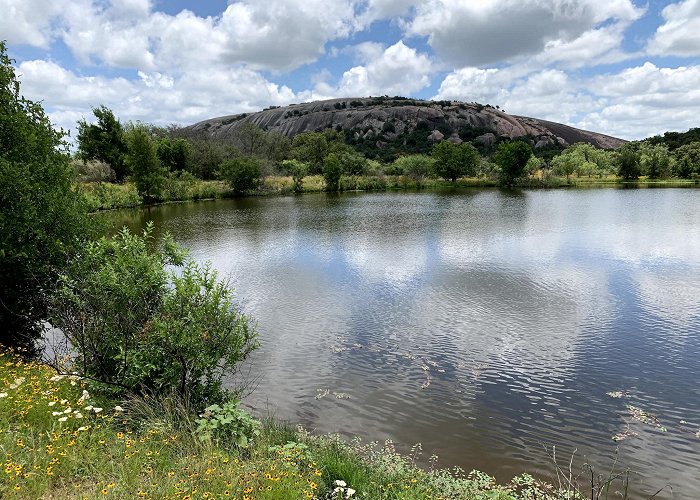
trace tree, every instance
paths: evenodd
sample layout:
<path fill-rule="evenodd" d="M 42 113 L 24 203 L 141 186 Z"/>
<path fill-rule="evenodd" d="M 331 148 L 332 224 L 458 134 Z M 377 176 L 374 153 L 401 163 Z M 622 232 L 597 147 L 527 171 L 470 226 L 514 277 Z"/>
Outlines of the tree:
<path fill-rule="evenodd" d="M 284 160 L 282 163 L 283 168 L 285 169 L 288 174 L 292 176 L 294 185 L 294 191 L 298 193 L 303 191 L 303 181 L 304 177 L 308 174 L 308 165 L 297 160 Z"/>
<path fill-rule="evenodd" d="M 521 141 L 505 143 L 500 144 L 493 158 L 495 162 L 501 169 L 501 184 L 508 186 L 512 185 L 524 175 L 526 166 L 528 161 L 532 155 L 532 149 L 530 145 Z"/>
<path fill-rule="evenodd" d="M 305 132 L 295 136 L 292 142 L 291 157 L 308 164 L 310 168 L 310 172 L 314 174 L 322 173 L 324 169 L 324 163 L 329 147 L 326 137 L 323 133 L 317 132 Z"/>
<path fill-rule="evenodd" d="M 129 172 L 125 160 L 127 145 L 124 136 L 124 130 L 121 124 L 110 109 L 104 106 L 93 108 L 93 113 L 97 120 L 97 124 L 88 124 L 84 119 L 77 122 L 78 132 L 78 155 L 83 161 L 98 160 L 107 163 L 115 172 L 116 180 L 121 182 Z"/>
<path fill-rule="evenodd" d="M 57 275 L 69 258 L 94 231 L 94 220 L 88 216 L 84 197 L 73 187 L 74 171 L 70 165 L 63 133 L 54 130 L 41 105 L 21 96 L 19 83 L 4 43 L 0 41 L 0 343 L 33 349 L 42 331 L 42 321 L 46 319 L 47 294 L 55 284 Z"/>
<path fill-rule="evenodd" d="M 190 161 L 191 155 L 191 147 L 189 142 L 185 139 L 173 139 L 166 136 L 157 141 L 157 156 L 162 166 L 171 172 L 191 171 Z"/>
<path fill-rule="evenodd" d="M 693 142 L 683 145 L 674 151 L 675 162 L 674 163 L 674 172 L 678 177 L 685 178 L 690 178 L 694 175 L 700 174 L 700 142 Z"/>
<path fill-rule="evenodd" d="M 158 158 L 156 146 L 146 126 L 141 124 L 131 125 L 126 134 L 128 148 L 125 162 L 132 173 L 133 180 L 140 194 L 147 200 L 155 200 L 160 198 L 165 180 L 166 170 L 162 167 Z"/>
<path fill-rule="evenodd" d="M 441 177 L 455 182 L 458 177 L 475 175 L 477 167 L 480 161 L 480 156 L 477 150 L 469 143 L 464 143 L 456 145 L 449 141 L 443 140 L 434 145 L 432 151 L 432 156 L 435 161 L 434 167 L 437 174 Z"/>
<path fill-rule="evenodd" d="M 233 190 L 235 194 L 239 195 L 247 191 L 257 188 L 260 182 L 261 174 L 261 169 L 260 160 L 254 157 L 245 156 L 241 156 L 224 161 L 220 166 L 219 173 L 220 177 L 227 181 Z"/>
<path fill-rule="evenodd" d="M 200 409 L 209 403 L 222 401 L 226 395 L 221 383 L 257 345 L 254 322 L 233 305 L 231 292 L 209 266 L 200 267 L 167 237 L 162 245 L 157 245 L 152 235 L 153 228 L 151 224 L 141 236 L 133 235 L 125 228 L 112 239 L 104 238 L 87 245 L 83 253 L 75 259 L 60 278 L 59 287 L 51 299 L 51 323 L 59 328 L 64 340 L 56 345 L 58 357 L 53 360 L 57 367 L 109 385 L 118 396 L 127 393 L 159 395 L 175 392 Z M 70 367 L 62 366 L 61 359 L 72 359 Z"/>
<path fill-rule="evenodd" d="M 335 152 L 335 153 L 339 160 L 342 170 L 345 175 L 362 175 L 366 173 L 367 167 L 367 159 L 361 154 L 349 148 L 346 150 L 342 150 Z"/>
<path fill-rule="evenodd" d="M 339 183 L 343 172 L 342 166 L 339 157 L 334 153 L 330 153 L 325 159 L 323 169 L 323 175 L 326 186 L 326 191 L 338 191 L 339 187 Z"/>
<path fill-rule="evenodd" d="M 637 145 L 633 143 L 629 143 L 622 146 L 619 151 L 617 162 L 617 170 L 619 176 L 626 180 L 635 180 L 641 175 L 640 158 Z"/>
<path fill-rule="evenodd" d="M 647 175 L 649 179 L 658 179 L 670 176 L 671 170 L 672 159 L 668 151 L 668 147 L 665 145 L 649 146 L 644 143 L 640 149 L 640 161 L 642 171 Z"/>
<path fill-rule="evenodd" d="M 395 166 L 395 170 L 403 172 L 414 180 L 419 188 L 420 186 L 421 188 L 424 178 L 432 174 L 434 166 L 434 160 L 429 156 L 418 154 L 417 154 L 400 157 L 394 162 Z"/>

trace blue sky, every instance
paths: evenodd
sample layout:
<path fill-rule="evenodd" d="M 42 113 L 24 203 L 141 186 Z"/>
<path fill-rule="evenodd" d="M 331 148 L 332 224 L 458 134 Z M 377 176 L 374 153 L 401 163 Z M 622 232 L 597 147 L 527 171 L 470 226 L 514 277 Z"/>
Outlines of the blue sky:
<path fill-rule="evenodd" d="M 628 139 L 640 138 L 670 130 L 683 130 L 700 125 L 700 0 L 665 1 L 597 0 L 286 0 L 186 1 L 182 0 L 0 0 L 0 33 L 15 60 L 24 95 L 42 102 L 56 125 L 71 130 L 79 118 L 90 118 L 92 106 L 107 105 L 124 121 L 137 120 L 159 124 L 189 124 L 206 118 L 319 99 L 390 94 L 432 99 L 450 99 L 495 104 L 511 113 L 547 119 Z"/>

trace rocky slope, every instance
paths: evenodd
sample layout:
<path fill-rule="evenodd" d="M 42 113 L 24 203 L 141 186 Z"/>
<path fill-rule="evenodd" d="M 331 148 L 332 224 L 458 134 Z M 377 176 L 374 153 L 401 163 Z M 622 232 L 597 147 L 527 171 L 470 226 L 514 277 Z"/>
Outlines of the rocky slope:
<path fill-rule="evenodd" d="M 253 123 L 268 131 L 277 131 L 289 137 L 308 131 L 320 131 L 330 128 L 348 133 L 351 140 L 369 143 L 379 149 L 411 134 L 434 141 L 446 138 L 454 142 L 471 141 L 488 146 L 493 144 L 500 138 L 527 138 L 535 148 L 560 147 L 579 142 L 587 142 L 601 148 L 616 148 L 623 144 L 623 140 L 605 135 L 578 129 L 561 124 L 527 117 L 511 115 L 487 105 L 449 101 L 427 101 L 401 98 L 371 97 L 367 98 L 343 98 L 270 108 L 256 113 L 225 116 L 206 120 L 187 128 L 192 132 L 202 133 L 215 138 L 225 139 L 234 134 L 236 129 L 246 123 Z"/>

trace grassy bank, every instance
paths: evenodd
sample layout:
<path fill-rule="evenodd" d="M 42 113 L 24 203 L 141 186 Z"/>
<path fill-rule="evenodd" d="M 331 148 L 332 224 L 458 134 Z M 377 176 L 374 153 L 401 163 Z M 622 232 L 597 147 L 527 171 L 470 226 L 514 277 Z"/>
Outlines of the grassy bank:
<path fill-rule="evenodd" d="M 479 187 L 497 187 L 498 183 L 494 180 L 482 178 L 460 178 L 454 183 L 440 179 L 429 178 L 418 181 L 407 176 L 390 176 L 342 176 L 339 187 L 341 191 L 410 191 L 425 190 L 436 191 L 465 189 Z M 544 179 L 535 176 L 521 180 L 516 187 L 531 188 L 598 187 L 613 186 L 648 187 L 660 186 L 669 187 L 673 186 L 686 187 L 700 184 L 697 180 L 668 179 L 664 180 L 648 180 L 643 178 L 633 181 L 627 181 L 615 176 L 601 178 L 551 177 Z M 138 207 L 144 203 L 134 184 L 130 183 L 118 184 L 101 182 L 79 184 L 86 196 L 91 211 L 96 211 Z M 234 197 L 234 193 L 226 183 L 219 181 L 187 180 L 169 179 L 164 188 L 161 202 L 193 201 Z M 294 185 L 292 177 L 284 176 L 267 176 L 258 189 L 247 194 L 254 196 L 283 195 L 294 195 Z M 325 185 L 322 175 L 304 177 L 303 184 L 305 193 L 318 193 L 325 191 Z"/>
<path fill-rule="evenodd" d="M 25 362 L 15 354 L 0 354 L 0 424 L 4 431 L 0 437 L 0 448 L 3 462 L 0 474 L 0 498 L 150 498 L 327 499 L 353 498 L 380 499 L 473 499 L 574 498 L 573 493 L 558 491 L 525 475 L 517 477 L 509 485 L 498 485 L 487 475 L 476 472 L 466 475 L 458 470 L 422 470 L 410 458 L 397 454 L 390 443 L 364 445 L 357 441 L 347 442 L 335 436 L 315 436 L 269 419 L 261 426 L 259 435 L 245 449 L 227 441 L 208 438 L 197 430 L 196 415 L 171 400 L 132 399 L 118 402 L 98 396 L 94 388 L 76 377 L 63 377 L 47 366 Z"/>

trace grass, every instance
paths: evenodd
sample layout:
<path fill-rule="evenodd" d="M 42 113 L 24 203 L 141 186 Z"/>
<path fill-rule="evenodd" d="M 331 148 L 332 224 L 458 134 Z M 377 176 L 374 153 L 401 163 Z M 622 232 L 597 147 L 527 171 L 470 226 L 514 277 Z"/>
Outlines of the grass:
<path fill-rule="evenodd" d="M 340 191 L 415 191 L 420 190 L 443 191 L 451 191 L 477 187 L 498 187 L 498 181 L 486 178 L 461 178 L 454 182 L 433 178 L 427 178 L 417 181 L 407 176 L 377 175 L 373 176 L 345 176 L 340 179 Z M 545 179 L 534 176 L 519 181 L 516 187 L 535 188 L 625 186 L 645 187 L 662 186 L 688 186 L 697 185 L 700 181 L 679 179 L 650 180 L 643 178 L 633 181 L 626 181 L 616 176 L 608 176 L 603 178 L 573 177 L 549 177 Z M 96 211 L 135 207 L 143 205 L 143 200 L 132 183 L 117 184 L 105 182 L 91 182 L 79 184 L 85 194 L 91 211 Z M 234 197 L 233 192 L 224 181 L 207 181 L 191 178 L 183 178 L 171 177 L 166 180 L 161 198 L 163 203 L 227 198 Z M 259 189 L 248 194 L 257 196 L 280 195 L 290 195 L 294 193 L 292 176 L 266 176 Z M 314 175 L 303 178 L 303 193 L 318 193 L 325 191 L 325 183 L 321 175 Z"/>
<path fill-rule="evenodd" d="M 413 458 L 397 454 L 390 442 L 364 444 L 358 440 L 348 442 L 337 436 L 315 436 L 272 419 L 263 421 L 261 434 L 245 449 L 229 443 L 198 438 L 194 413 L 175 400 L 135 397 L 118 404 L 98 395 L 85 381 L 73 376 L 60 376 L 48 366 L 23 360 L 14 353 L 0 353 L 0 424 L 4 431 L 0 437 L 0 497 L 4 499 L 35 498 L 87 499 L 106 498 L 168 498 L 185 500 L 197 498 L 278 499 L 319 499 L 359 498 L 376 500 L 465 499 L 578 498 L 575 492 L 558 490 L 527 475 L 519 476 L 507 485 L 499 485 L 488 475 L 477 472 L 466 474 L 459 470 L 423 469 L 417 466 Z"/>

